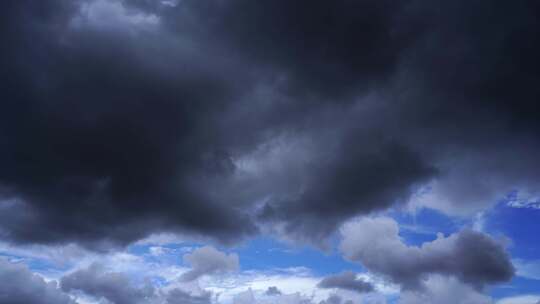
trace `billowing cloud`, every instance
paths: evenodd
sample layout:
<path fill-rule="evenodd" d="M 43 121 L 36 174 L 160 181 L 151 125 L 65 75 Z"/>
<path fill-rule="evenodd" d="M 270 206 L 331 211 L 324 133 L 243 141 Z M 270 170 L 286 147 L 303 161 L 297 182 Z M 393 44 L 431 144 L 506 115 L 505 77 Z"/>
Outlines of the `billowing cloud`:
<path fill-rule="evenodd" d="M 398 224 L 390 218 L 378 217 L 380 218 L 363 218 L 346 224 L 341 231 L 343 239 L 340 245 L 341 250 L 346 258 L 352 261 L 359 262 L 369 270 L 384 276 L 408 289 L 417 289 L 428 276 L 435 274 L 454 277 L 477 288 L 481 288 L 485 285 L 507 281 L 511 279 L 515 271 L 504 246 L 489 236 L 472 230 L 464 230 L 446 237 L 439 235 L 435 241 L 425 243 L 420 247 L 408 246 L 400 239 Z"/>
<path fill-rule="evenodd" d="M 177 45 L 176 38 L 157 31 L 138 31 L 132 34 L 119 30 L 111 31 L 84 26 L 72 27 L 72 19 L 78 17 L 88 1 L 52 1 L 38 4 L 31 1 L 21 1 L 7 5 L 2 11 L 2 36 L 7 47 L 2 49 L 2 75 L 10 79 L 5 85 L 11 89 L 2 92 L 5 109 L 1 114 L 2 130 L 9 126 L 9 132 L 1 135 L 3 149 L 0 153 L 0 162 L 4 168 L 0 177 L 2 196 L 10 202 L 2 202 L 1 236 L 14 241 L 48 243 L 72 241 L 88 245 L 131 242 L 158 230 L 180 230 L 214 236 L 225 240 L 254 231 L 254 227 L 231 202 L 224 204 L 213 200 L 199 190 L 231 173 L 230 157 L 211 126 L 229 99 L 233 84 L 216 79 L 228 72 L 223 64 L 214 65 L 206 56 L 203 62 L 193 58 L 202 54 Z M 129 12 L 131 16 L 145 13 L 134 8 L 121 8 L 128 4 L 120 1 L 96 1 L 102 5 L 111 5 L 120 11 L 106 10 L 107 18 L 121 18 L 113 14 Z M 23 55 L 24 63 L 14 58 Z M 99 17 L 91 22 L 103 22 Z M 38 230 L 24 227 L 44 227 Z M 27 23 L 18 23 L 22 20 L 32 20 Z"/>
<path fill-rule="evenodd" d="M 540 194 L 539 152 L 537 109 L 540 42 L 536 0 L 516 3 L 455 1 L 450 3 L 387 0 L 335 1 L 240 0 L 126 1 L 115 0 L 39 1 L 21 0 L 4 3 L 0 15 L 2 99 L 0 118 L 0 238 L 16 243 L 62 244 L 77 243 L 94 249 L 128 244 L 155 233 L 167 232 L 214 239 L 230 243 L 262 231 L 313 243 L 321 243 L 344 222 L 356 216 L 406 204 L 437 209 L 450 214 L 467 215 L 492 205 L 514 190 L 534 199 Z"/>
<path fill-rule="evenodd" d="M 334 288 L 354 291 L 362 293 L 374 291 L 374 288 L 372 284 L 363 280 L 363 279 L 357 277 L 355 273 L 351 271 L 346 271 L 339 274 L 329 276 L 324 278 L 318 285 L 318 287 L 323 288 Z"/>
<path fill-rule="evenodd" d="M 95 298 L 99 300 L 104 299 L 115 304 L 143 304 L 155 303 L 156 297 L 156 290 L 150 283 L 143 286 L 134 286 L 126 275 L 122 273 L 108 271 L 98 264 L 94 264 L 87 268 L 78 270 L 62 278 L 61 283 L 62 290 L 69 292 L 78 291 Z"/>
<path fill-rule="evenodd" d="M 75 304 L 77 303 L 59 289 L 55 281 L 47 282 L 41 277 L 31 272 L 27 267 L 20 264 L 13 264 L 0 257 L 0 287 L 0 304 L 24 304 L 28 303 L 39 304 Z"/>
<path fill-rule="evenodd" d="M 239 259 L 237 254 L 233 253 L 227 254 L 209 246 L 205 246 L 197 249 L 183 256 L 184 262 L 191 266 L 191 270 L 181 276 L 181 280 L 186 282 L 195 280 L 204 275 L 224 273 L 239 270 Z"/>

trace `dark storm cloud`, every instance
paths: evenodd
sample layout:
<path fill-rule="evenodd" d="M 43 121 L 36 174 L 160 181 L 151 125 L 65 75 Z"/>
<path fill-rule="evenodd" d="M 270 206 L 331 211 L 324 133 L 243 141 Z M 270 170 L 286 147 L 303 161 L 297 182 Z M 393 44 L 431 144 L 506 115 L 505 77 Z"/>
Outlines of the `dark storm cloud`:
<path fill-rule="evenodd" d="M 370 271 L 380 274 L 401 285 L 407 289 L 415 289 L 422 286 L 422 282 L 430 275 L 437 275 L 452 276 L 477 288 L 481 288 L 487 284 L 493 284 L 510 280 L 514 273 L 514 268 L 510 261 L 509 255 L 501 244 L 486 234 L 470 230 L 465 230 L 447 237 L 440 236 L 435 240 L 424 244 L 420 247 L 407 246 L 400 238 L 398 225 L 394 220 L 387 218 L 367 218 L 346 224 L 342 231 L 343 238 L 340 247 L 346 258 L 352 261 L 359 262 Z"/>
<path fill-rule="evenodd" d="M 90 13 L 78 16 L 76 4 L 69 8 L 65 1 L 52 1 L 47 4 L 30 1 L 9 1 L 2 20 L 7 26 L 2 28 L 6 42 L 2 52 L 2 77 L 6 90 L 2 92 L 3 110 L 0 116 L 2 147 L 0 154 L 2 194 L 11 201 L 2 214 L 2 228 L 7 239 L 26 242 L 48 242 L 67 241 L 91 243 L 97 241 L 129 242 L 145 236 L 154 231 L 179 229 L 228 239 L 253 232 L 254 228 L 243 214 L 234 207 L 235 202 L 212 202 L 201 190 L 229 174 L 232 167 L 213 126 L 235 86 L 234 81 L 225 80 L 226 68 L 211 58 L 175 45 L 185 43 L 168 40 L 153 27 L 132 30 L 130 15 L 113 16 L 118 24 L 111 25 Z M 103 9 L 88 6 L 87 10 Z"/>
<path fill-rule="evenodd" d="M 535 168 L 539 165 L 538 160 L 531 157 L 539 152 L 540 147 L 537 134 L 540 129 L 536 104 L 540 92 L 534 83 L 540 79 L 538 58 L 532 54 L 540 50 L 538 19 L 540 8 L 537 1 L 523 1 L 514 5 L 503 1 L 463 1 L 419 3 L 414 8 L 417 19 L 422 21 L 427 30 L 405 54 L 400 71 L 397 75 L 397 85 L 392 97 L 404 104 L 396 109 L 405 121 L 395 125 L 411 145 L 422 145 L 426 156 L 436 163 L 441 173 L 434 188 L 437 202 L 430 204 L 446 211 L 458 213 L 477 210 L 500 200 L 510 191 L 518 189 L 532 197 L 538 195 L 540 176 Z"/>
<path fill-rule="evenodd" d="M 362 293 L 369 292 L 375 290 L 372 284 L 356 277 L 358 276 L 353 272 L 349 271 L 346 271 L 339 274 L 329 276 L 324 278 L 324 279 L 316 285 L 320 288 L 335 288 L 354 291 Z"/>
<path fill-rule="evenodd" d="M 190 233 L 232 241 L 272 225 L 286 235 L 316 243 L 331 234 L 339 224 L 352 217 L 408 202 L 421 186 L 429 186 L 430 195 L 415 203 L 458 214 L 476 211 L 494 203 L 516 188 L 526 197 L 539 194 L 540 168 L 536 102 L 539 97 L 539 5 L 535 0 L 516 3 L 497 1 L 315 1 L 183 0 L 175 6 L 147 0 L 9 1 L 2 3 L 1 51 L 0 172 L 0 236 L 11 241 L 42 243 L 75 242 L 90 246 L 109 243 L 126 244 L 158 231 Z"/>
<path fill-rule="evenodd" d="M 284 0 L 255 2 L 247 0 L 219 1 L 208 1 L 204 2 L 188 0 L 181 3 L 194 18 L 211 19 L 205 25 L 209 37 L 219 40 L 228 52 L 238 52 L 259 64 L 263 70 L 267 69 L 275 73 L 277 77 L 285 77 L 290 83 L 289 90 L 299 93 L 322 93 L 335 101 L 342 98 L 345 93 L 356 92 L 381 82 L 394 71 L 402 51 L 411 41 L 408 29 L 401 27 L 399 23 L 409 1 L 359 1 L 339 0 L 330 2 L 326 1 L 297 1 L 293 2 Z"/>
<path fill-rule="evenodd" d="M 28 303 L 39 304 L 77 304 L 71 298 L 60 290 L 55 282 L 45 282 L 43 278 L 29 271 L 25 266 L 17 264 L 13 264 L 3 259 L 0 259 L 0 304 L 24 304 Z"/>
<path fill-rule="evenodd" d="M 391 143 L 380 143 L 373 139 L 374 147 L 367 147 L 350 136 L 341 142 L 329 158 L 320 157 L 310 163 L 303 178 L 305 189 L 290 200 L 275 200 L 266 204 L 261 214 L 262 219 L 270 221 L 289 221 L 285 228 L 287 233 L 301 236 L 306 235 L 312 240 L 320 240 L 325 238 L 344 220 L 355 214 L 366 213 L 388 207 L 394 203 L 406 200 L 415 189 L 414 185 L 426 180 L 434 174 L 435 170 L 422 162 L 415 154 L 399 144 Z M 361 138 L 365 138 L 361 134 L 353 133 Z"/>
<path fill-rule="evenodd" d="M 153 286 L 149 284 L 145 286 L 141 287 L 132 286 L 131 282 L 127 276 L 121 273 L 112 272 L 108 272 L 99 265 L 93 263 L 89 268 L 79 270 L 62 278 L 61 283 L 62 290 L 69 292 L 77 291 L 82 292 L 97 299 L 105 299 L 110 302 L 116 304 L 153 303 L 157 296 L 156 291 Z"/>

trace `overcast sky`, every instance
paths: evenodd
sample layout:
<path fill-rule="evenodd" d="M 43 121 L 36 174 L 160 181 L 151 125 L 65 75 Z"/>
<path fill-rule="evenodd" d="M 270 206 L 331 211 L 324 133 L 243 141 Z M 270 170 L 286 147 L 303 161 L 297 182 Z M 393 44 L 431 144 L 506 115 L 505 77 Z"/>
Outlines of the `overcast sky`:
<path fill-rule="evenodd" d="M 388 0 L 6 0 L 0 2 L 0 304 L 415 304 L 540 304 L 540 102 L 540 1 L 457 0 L 452 1 Z"/>

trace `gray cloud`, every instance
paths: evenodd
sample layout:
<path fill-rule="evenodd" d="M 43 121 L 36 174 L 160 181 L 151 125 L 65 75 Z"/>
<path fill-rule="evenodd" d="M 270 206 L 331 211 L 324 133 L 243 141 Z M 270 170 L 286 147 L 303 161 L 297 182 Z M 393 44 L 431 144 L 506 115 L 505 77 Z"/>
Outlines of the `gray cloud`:
<path fill-rule="evenodd" d="M 360 142 L 356 143 L 353 138 L 370 138 L 371 136 L 357 130 L 347 131 L 344 138 L 340 138 L 335 145 L 335 150 L 331 150 L 332 141 L 325 141 L 329 155 L 317 155 L 303 168 L 301 182 L 296 193 L 289 193 L 287 196 L 270 200 L 264 207 L 260 215 L 261 219 L 270 223 L 285 222 L 285 232 L 299 238 L 306 237 L 317 242 L 324 239 L 335 230 L 338 225 L 353 214 L 360 214 L 380 210 L 399 202 L 406 202 L 418 185 L 435 175 L 435 169 L 424 163 L 416 153 L 397 143 L 380 141 L 372 139 L 373 147 L 366 147 Z"/>
<path fill-rule="evenodd" d="M 79 270 L 66 276 L 61 279 L 61 289 L 67 292 L 79 291 L 84 293 L 97 299 L 105 299 L 114 304 L 156 303 L 157 296 L 155 288 L 150 283 L 143 286 L 134 286 L 125 274 L 114 272 L 109 272 L 101 266 L 97 264 L 93 264 L 89 268 Z"/>
<path fill-rule="evenodd" d="M 136 284 L 130 278 L 127 273 L 116 272 L 112 272 L 97 264 L 94 264 L 85 269 L 81 269 L 65 276 L 61 280 L 61 286 L 63 291 L 75 294 L 81 293 L 99 300 L 105 300 L 109 303 L 114 304 L 212 304 L 212 292 L 203 290 L 197 293 L 193 293 L 179 288 L 174 288 L 170 289 L 159 287 L 146 278 L 144 284 Z"/>
<path fill-rule="evenodd" d="M 347 304 L 353 304 L 352 300 L 348 300 L 344 302 L 340 296 L 333 294 L 332 293 L 327 299 L 320 302 L 319 304 L 342 304 L 340 303 Z"/>
<path fill-rule="evenodd" d="M 183 258 L 185 263 L 191 266 L 191 270 L 183 274 L 180 279 L 183 281 L 193 281 L 204 275 L 224 273 L 239 270 L 239 259 L 237 254 L 233 253 L 229 254 L 219 251 L 212 247 L 206 246 L 197 249 L 190 253 L 186 254 Z"/>
<path fill-rule="evenodd" d="M 212 304 L 212 294 L 209 292 L 205 292 L 201 295 L 192 295 L 180 289 L 173 289 L 168 293 L 167 297 L 166 304 Z"/>
<path fill-rule="evenodd" d="M 499 243 L 487 235 L 471 230 L 464 230 L 447 237 L 440 236 L 432 242 L 425 243 L 420 247 L 408 246 L 400 240 L 398 224 L 390 218 L 364 218 L 346 225 L 342 230 L 343 239 L 339 247 L 346 258 L 352 261 L 359 262 L 369 270 L 382 275 L 396 283 L 400 284 L 406 289 L 417 289 L 422 287 L 422 283 L 430 275 L 436 274 L 456 277 L 462 282 L 470 284 L 476 288 L 481 288 L 485 285 L 507 281 L 511 279 L 514 273 L 514 268 L 504 247 Z"/>
<path fill-rule="evenodd" d="M 326 277 L 317 285 L 320 288 L 335 288 L 354 291 L 362 293 L 374 291 L 374 286 L 370 283 L 356 277 L 358 276 L 352 271 L 346 271 L 344 272 Z"/>
<path fill-rule="evenodd" d="M 269 286 L 265 293 L 266 295 L 271 296 L 281 295 L 283 293 L 275 286 L 271 286 L 270 288 Z"/>
<path fill-rule="evenodd" d="M 540 51 L 537 1 L 510 2 L 430 1 L 323 1 L 249 0 L 213 1 L 183 0 L 174 5 L 164 5 L 162 1 L 119 0 L 38 1 L 22 0 L 2 3 L 0 36 L 4 46 L 0 52 L 2 82 L 0 124 L 0 238 L 18 243 L 76 243 L 95 248 L 124 245 L 158 232 L 177 232 L 232 242 L 268 230 L 311 243 L 321 242 L 349 218 L 408 203 L 431 207 L 452 214 L 468 214 L 490 206 L 514 190 L 536 198 L 540 190 L 539 132 L 537 79 L 540 67 L 536 56 Z"/>
<path fill-rule="evenodd" d="M 25 266 L 11 263 L 3 259 L 0 259 L 0 292 L 0 304 L 25 304 L 29 303 L 36 304 L 75 304 L 77 303 L 59 289 L 55 281 L 47 282 L 41 277 L 33 273 Z"/>

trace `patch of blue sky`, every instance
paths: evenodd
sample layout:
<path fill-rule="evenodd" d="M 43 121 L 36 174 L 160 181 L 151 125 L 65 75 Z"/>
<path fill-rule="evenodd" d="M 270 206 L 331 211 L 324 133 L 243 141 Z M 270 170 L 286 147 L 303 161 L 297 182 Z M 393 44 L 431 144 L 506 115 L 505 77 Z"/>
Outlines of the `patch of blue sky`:
<path fill-rule="evenodd" d="M 511 244 L 509 248 L 511 255 L 514 259 L 520 259 L 529 260 L 540 259 L 540 210 L 536 209 L 510 207 L 507 203 L 501 202 L 490 212 L 485 224 L 488 231 L 495 235 L 503 235 L 511 240 Z"/>
<path fill-rule="evenodd" d="M 259 237 L 248 242 L 234 251 L 240 255 L 241 267 L 244 270 L 269 270 L 283 268 L 287 268 L 304 267 L 311 270 L 313 274 L 322 276 L 348 270 L 359 272 L 363 272 L 362 267 L 344 260 L 341 255 L 335 248 L 326 252 L 320 250 L 311 246 L 294 246 L 266 237 Z"/>
<path fill-rule="evenodd" d="M 58 278 L 62 277 L 65 272 L 69 270 L 69 265 L 62 265 L 58 264 L 46 259 L 30 258 L 22 258 L 20 262 L 30 269 L 31 271 L 44 276 L 48 278 Z"/>
<path fill-rule="evenodd" d="M 437 233 L 442 233 L 447 236 L 461 229 L 467 220 L 449 217 L 444 214 L 433 209 L 423 208 L 414 213 L 395 211 L 389 213 L 389 216 L 393 217 L 399 224 L 400 228 L 400 234 L 406 244 L 413 246 L 419 246 L 424 243 L 434 241 L 437 237 Z"/>
<path fill-rule="evenodd" d="M 204 246 L 204 244 L 193 242 L 184 242 L 180 243 L 158 244 L 136 244 L 132 245 L 127 248 L 127 252 L 134 255 L 140 256 L 144 256 L 149 258 L 153 257 L 158 258 L 161 256 L 166 256 L 170 255 L 181 256 L 186 253 L 190 252 L 194 249 Z"/>
<path fill-rule="evenodd" d="M 498 285 L 493 286 L 488 289 L 488 294 L 496 299 L 518 296 L 526 294 L 540 294 L 540 282 L 537 280 L 533 280 L 516 276 L 509 282 Z"/>
<path fill-rule="evenodd" d="M 310 275 L 321 276 L 337 273 L 347 270 L 359 272 L 364 272 L 364 270 L 360 265 L 348 262 L 341 255 L 335 246 L 326 252 L 312 246 L 292 246 L 291 244 L 280 241 L 270 237 L 258 237 L 234 247 L 227 247 L 215 246 L 220 250 L 225 252 L 238 254 L 242 271 L 277 271 L 291 269 L 306 269 Z M 201 243 L 197 243 L 185 242 L 185 243 L 159 245 L 141 244 L 133 245 L 128 248 L 128 253 L 138 256 L 143 257 L 147 263 L 163 264 L 184 266 L 182 256 L 194 249 L 206 245 Z"/>
<path fill-rule="evenodd" d="M 513 259 L 513 263 L 517 271 L 517 275 L 510 282 L 492 287 L 489 293 L 495 298 L 517 296 L 525 294 L 540 294 L 540 259 L 540 210 L 532 208 L 518 208 L 514 207 L 509 203 L 516 199 L 517 192 L 511 192 L 506 199 L 500 201 L 496 206 L 486 213 L 484 227 L 486 231 L 495 236 L 503 237 L 508 239 L 510 243 L 508 249 Z"/>

